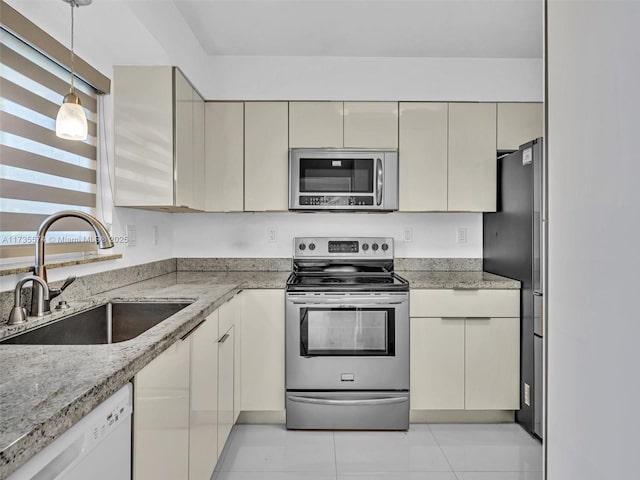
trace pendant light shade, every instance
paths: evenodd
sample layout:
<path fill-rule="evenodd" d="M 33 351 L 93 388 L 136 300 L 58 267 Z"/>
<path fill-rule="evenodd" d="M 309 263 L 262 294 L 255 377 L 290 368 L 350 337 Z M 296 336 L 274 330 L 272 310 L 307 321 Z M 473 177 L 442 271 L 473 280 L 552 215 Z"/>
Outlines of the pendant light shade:
<path fill-rule="evenodd" d="M 88 135 L 87 119 L 84 110 L 81 105 L 80 100 L 74 93 L 70 93 L 65 96 L 56 118 L 56 135 L 61 138 L 78 141 L 85 141 Z"/>
<path fill-rule="evenodd" d="M 56 121 L 56 136 L 65 139 L 77 141 L 83 141 L 87 139 L 88 133 L 88 127 L 86 115 L 80 101 L 79 97 L 75 94 L 74 81 L 74 62 L 75 58 L 74 49 L 74 8 L 90 4 L 92 0 L 62 0 L 66 3 L 69 3 L 71 7 L 71 73 L 70 92 L 64 97 L 63 102 L 57 114 Z"/>

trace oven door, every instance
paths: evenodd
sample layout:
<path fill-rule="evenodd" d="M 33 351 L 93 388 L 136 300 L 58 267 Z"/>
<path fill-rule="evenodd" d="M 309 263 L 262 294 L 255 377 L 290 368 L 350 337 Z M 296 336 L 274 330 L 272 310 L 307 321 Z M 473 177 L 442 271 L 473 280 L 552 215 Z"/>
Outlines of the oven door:
<path fill-rule="evenodd" d="M 288 292 L 287 296 L 286 315 L 286 390 L 409 390 L 409 337 L 408 292 L 372 293 L 308 293 Z"/>

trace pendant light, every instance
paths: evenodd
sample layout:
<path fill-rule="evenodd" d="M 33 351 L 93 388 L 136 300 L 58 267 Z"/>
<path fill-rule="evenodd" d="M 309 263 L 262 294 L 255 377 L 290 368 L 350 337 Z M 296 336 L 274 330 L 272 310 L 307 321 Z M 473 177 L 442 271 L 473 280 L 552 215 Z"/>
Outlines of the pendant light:
<path fill-rule="evenodd" d="M 74 80 L 74 62 L 75 58 L 74 49 L 74 8 L 91 4 L 92 0 L 62 0 L 66 3 L 70 4 L 71 10 L 71 73 L 70 92 L 64 96 L 63 102 L 58 112 L 56 119 L 56 135 L 60 138 L 77 141 L 82 141 L 86 140 L 88 133 L 87 119 L 79 98 L 75 93 Z"/>

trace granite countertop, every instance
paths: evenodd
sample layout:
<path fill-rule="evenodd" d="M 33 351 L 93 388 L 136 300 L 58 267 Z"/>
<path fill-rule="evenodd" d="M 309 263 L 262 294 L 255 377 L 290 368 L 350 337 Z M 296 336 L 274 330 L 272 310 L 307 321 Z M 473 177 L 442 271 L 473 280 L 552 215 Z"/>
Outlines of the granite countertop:
<path fill-rule="evenodd" d="M 0 345 L 0 363 L 3 372 L 0 378 L 0 480 L 4 479 L 21 465 L 133 378 L 135 374 L 167 348 L 242 289 L 269 288 L 284 288 L 289 272 L 282 271 L 216 272 L 189 272 L 177 271 L 92 296 L 87 300 L 73 302 L 72 308 L 61 313 L 56 312 L 39 322 L 43 323 L 101 304 L 113 299 L 170 301 L 193 300 L 192 304 L 135 338 L 124 342 L 107 345 L 44 346 L 40 345 Z M 519 282 L 483 272 L 402 271 L 397 273 L 410 281 L 411 288 L 471 288 L 516 289 L 521 286 Z M 4 324 L 0 326 L 0 339 L 24 329 L 24 326 L 10 327 Z M 30 319 L 29 329 L 38 324 L 38 320 Z"/>
<path fill-rule="evenodd" d="M 408 281 L 411 289 L 519 289 L 521 285 L 519 281 L 496 275 L 491 273 L 480 271 L 397 271 L 396 273 Z"/>
<path fill-rule="evenodd" d="M 132 340 L 108 345 L 68 345 L 64 346 L 38 345 L 0 345 L 0 364 L 3 372 L 0 378 L 0 479 L 4 479 L 26 461 L 132 379 L 135 374 L 183 335 L 187 333 L 212 312 L 244 288 L 284 288 L 289 272 L 175 272 L 97 295 L 84 302 L 75 302 L 72 308 L 63 313 L 55 312 L 46 321 L 102 304 L 111 299 L 142 300 L 193 300 L 192 304 Z M 9 335 L 9 327 L 3 324 L 0 328 L 0 338 Z"/>

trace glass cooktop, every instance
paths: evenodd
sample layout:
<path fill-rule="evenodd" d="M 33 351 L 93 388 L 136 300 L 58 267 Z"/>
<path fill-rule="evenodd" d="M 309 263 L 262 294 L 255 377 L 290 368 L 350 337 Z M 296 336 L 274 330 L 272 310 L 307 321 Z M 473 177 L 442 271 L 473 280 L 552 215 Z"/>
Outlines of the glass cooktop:
<path fill-rule="evenodd" d="M 287 289 L 290 291 L 320 291 L 347 290 L 370 291 L 399 290 L 408 289 L 408 282 L 395 274 L 375 275 L 313 275 L 297 274 L 293 273 L 289 278 L 287 282 Z"/>

